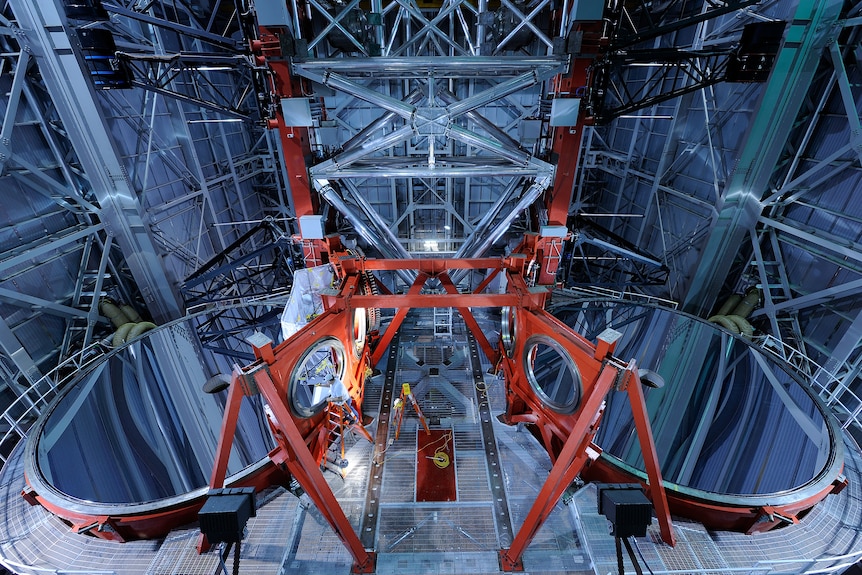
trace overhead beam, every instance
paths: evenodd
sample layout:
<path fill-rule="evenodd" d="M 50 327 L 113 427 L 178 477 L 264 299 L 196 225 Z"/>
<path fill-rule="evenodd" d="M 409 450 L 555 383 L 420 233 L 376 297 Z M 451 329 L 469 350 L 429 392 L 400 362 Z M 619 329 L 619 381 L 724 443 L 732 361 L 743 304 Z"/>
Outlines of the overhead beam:
<path fill-rule="evenodd" d="M 785 41 L 776 58 L 774 68 L 764 89 L 758 111 L 753 120 L 734 172 L 724 190 L 724 194 L 719 203 L 720 209 L 681 309 L 701 317 L 710 312 L 719 293 L 730 272 L 733 260 L 755 226 L 762 209 L 761 201 L 770 189 L 769 184 L 812 82 L 823 50 L 835 35 L 833 28 L 837 23 L 844 3 L 840 0 L 801 0 L 785 35 Z"/>
<path fill-rule="evenodd" d="M 563 68 L 567 60 L 566 56 L 555 56 L 502 56 L 498 57 L 476 56 L 456 56 L 443 58 L 427 56 L 404 58 L 387 57 L 369 58 L 311 59 L 294 61 L 293 68 L 298 74 L 311 73 L 321 74 L 327 70 L 347 76 L 359 75 L 364 77 L 372 74 L 375 79 L 392 78 L 398 79 L 407 77 L 426 78 L 430 75 L 440 78 L 485 78 L 489 76 L 497 77 L 522 74 L 542 67 Z"/>
<path fill-rule="evenodd" d="M 30 383 L 34 383 L 42 377 L 42 374 L 34 361 L 15 334 L 4 318 L 0 315 L 0 348 L 12 361 L 23 375 Z"/>
<path fill-rule="evenodd" d="M 58 250 L 71 243 L 76 243 L 84 238 L 104 229 L 104 225 L 100 223 L 85 227 L 76 231 L 50 238 L 46 241 L 19 246 L 17 254 L 0 261 L 0 274 L 13 267 L 33 260 L 37 260 L 42 256 L 48 253 Z"/>
<path fill-rule="evenodd" d="M 809 294 L 774 304 L 772 307 L 772 312 L 780 312 L 795 311 L 821 305 L 844 297 L 857 296 L 862 286 L 862 279 L 852 281 L 813 292 Z M 751 317 L 754 318 L 767 314 L 767 309 L 762 309 L 752 313 Z"/>
<path fill-rule="evenodd" d="M 90 318 L 87 310 L 83 310 L 65 305 L 60 303 L 29 295 L 6 288 L 0 288 L 0 299 L 19 307 L 42 310 L 49 314 L 67 318 L 73 317 L 86 320 Z M 108 324 L 108 320 L 100 317 L 98 321 Z"/>

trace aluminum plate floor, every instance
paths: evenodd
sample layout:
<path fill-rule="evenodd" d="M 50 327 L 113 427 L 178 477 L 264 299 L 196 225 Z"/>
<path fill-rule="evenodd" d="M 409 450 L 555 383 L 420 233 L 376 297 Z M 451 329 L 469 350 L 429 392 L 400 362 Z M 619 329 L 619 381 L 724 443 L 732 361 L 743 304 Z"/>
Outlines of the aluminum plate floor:
<path fill-rule="evenodd" d="M 377 574 L 499 574 L 497 550 L 507 546 L 524 519 L 551 465 L 545 452 L 528 432 L 500 424 L 494 417 L 504 409 L 502 381 L 487 373 L 488 363 L 479 357 L 459 322 L 439 337 L 431 312 L 412 312 L 402 328 L 397 347 L 366 386 L 366 412 L 376 416 L 387 384 L 399 390 L 402 382 L 409 382 L 432 426 L 454 429 L 457 502 L 415 503 L 415 454 L 424 432 L 409 407 L 397 442 L 392 429 L 375 458 L 372 444 L 348 437 L 344 475 L 338 465 L 325 475 L 355 530 L 378 551 Z M 676 520 L 678 544 L 673 550 L 660 542 L 656 525 L 636 543 L 652 573 L 836 573 L 862 555 L 862 466 L 856 447 L 849 447 L 845 473 L 851 481 L 848 488 L 817 506 L 799 525 L 755 536 L 707 531 L 699 524 Z M 196 526 L 174 530 L 166 539 L 119 544 L 71 533 L 65 524 L 42 508 L 27 505 L 19 493 L 24 486 L 19 446 L 0 475 L 0 563 L 16 573 L 62 573 L 184 575 L 219 573 L 217 550 L 199 556 L 195 551 Z M 241 573 L 349 574 L 352 559 L 313 506 L 278 487 L 258 495 L 258 516 L 250 520 L 241 555 Z M 615 545 L 604 518 L 596 513 L 594 488 L 586 486 L 566 505 L 559 503 L 524 555 L 524 566 L 531 575 L 616 573 Z M 376 437 L 376 420 L 368 429 Z M 496 329 L 488 323 L 486 334 Z"/>

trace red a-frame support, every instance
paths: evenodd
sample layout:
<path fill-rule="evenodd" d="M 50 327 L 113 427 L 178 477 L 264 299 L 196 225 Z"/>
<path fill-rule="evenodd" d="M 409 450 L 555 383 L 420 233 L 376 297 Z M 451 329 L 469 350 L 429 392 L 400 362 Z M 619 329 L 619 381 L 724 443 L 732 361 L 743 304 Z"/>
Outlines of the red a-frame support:
<path fill-rule="evenodd" d="M 651 488 L 658 485 L 658 489 L 650 489 L 663 541 L 673 546 L 675 541 L 666 495 L 664 490 L 653 438 L 648 419 L 640 379 L 633 359 L 622 372 L 609 362 L 604 365 L 598 379 L 592 388 L 574 428 L 566 441 L 524 522 L 509 548 L 500 551 L 500 563 L 504 571 L 523 571 L 522 555 L 559 500 L 566 488 L 574 481 L 589 459 L 588 452 L 604 408 L 605 398 L 621 375 L 622 379 L 621 387 L 628 391 L 641 448 L 646 465 Z"/>

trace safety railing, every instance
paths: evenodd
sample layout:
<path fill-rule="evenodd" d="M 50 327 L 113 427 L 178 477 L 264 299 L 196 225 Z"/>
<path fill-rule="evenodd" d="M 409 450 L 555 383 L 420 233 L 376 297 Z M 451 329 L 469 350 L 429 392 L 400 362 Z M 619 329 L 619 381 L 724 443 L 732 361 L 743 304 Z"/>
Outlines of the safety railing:
<path fill-rule="evenodd" d="M 63 361 L 21 393 L 15 400 L 10 403 L 0 416 L 0 421 L 8 427 L 0 440 L 0 460 L 4 464 L 15 445 L 27 436 L 28 429 L 41 413 L 56 396 L 58 391 L 68 382 L 78 376 L 80 372 L 96 362 L 105 355 L 107 348 L 98 340 Z"/>
<path fill-rule="evenodd" d="M 862 432 L 862 399 L 849 388 L 846 378 L 842 378 L 829 371 L 802 352 L 771 335 L 755 339 L 761 348 L 783 360 L 808 382 L 820 397 L 835 413 L 841 423 L 843 430 L 853 426 Z"/>
<path fill-rule="evenodd" d="M 44 408 L 56 397 L 58 391 L 67 383 L 79 375 L 81 371 L 86 369 L 101 359 L 110 349 L 99 340 L 89 346 L 67 358 L 42 377 L 27 388 L 13 401 L 9 404 L 0 416 L 0 462 L 5 463 L 14 446 L 27 436 L 28 429 L 39 416 Z M 289 295 L 289 289 L 256 296 L 250 296 L 200 304 L 188 310 L 185 318 L 206 311 L 217 311 L 245 305 L 283 305 Z"/>
<path fill-rule="evenodd" d="M 14 573 L 22 574 L 69 575 L 117 575 L 116 570 L 82 569 L 63 569 L 40 567 L 21 563 L 4 558 L 0 564 L 1 564 Z"/>
<path fill-rule="evenodd" d="M 862 549 L 850 553 L 839 555 L 830 555 L 813 558 L 781 559 L 769 559 L 759 560 L 750 566 L 733 567 L 697 568 L 688 568 L 683 570 L 673 569 L 658 569 L 651 567 L 649 571 L 653 575 L 727 575 L 731 574 L 750 575 L 824 575 L 839 574 L 862 559 Z M 635 545 L 642 561 L 643 555 L 635 539 Z"/>
<path fill-rule="evenodd" d="M 595 286 L 573 286 L 569 287 L 559 288 L 555 291 L 572 297 L 576 297 L 580 298 L 585 297 L 604 298 L 655 304 L 672 309 L 678 309 L 678 303 L 676 301 L 631 291 L 623 291 Z"/>
<path fill-rule="evenodd" d="M 755 564 L 755 569 L 766 567 L 770 569 L 767 573 L 778 575 L 802 574 L 807 575 L 818 575 L 837 574 L 842 572 L 862 559 L 862 550 L 851 553 L 837 556 L 828 556 L 812 559 L 762 560 Z"/>
<path fill-rule="evenodd" d="M 188 308 L 186 313 L 186 317 L 196 315 L 206 311 L 218 311 L 248 305 L 284 305 L 289 297 L 291 288 L 290 287 L 274 291 L 264 294 L 253 296 L 246 296 L 234 298 L 230 298 L 197 304 Z"/>

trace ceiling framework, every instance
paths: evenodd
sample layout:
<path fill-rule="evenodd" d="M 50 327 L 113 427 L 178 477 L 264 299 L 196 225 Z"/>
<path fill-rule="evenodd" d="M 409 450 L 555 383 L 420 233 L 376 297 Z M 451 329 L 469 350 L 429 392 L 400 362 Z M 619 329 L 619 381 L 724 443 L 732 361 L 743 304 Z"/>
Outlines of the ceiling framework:
<path fill-rule="evenodd" d="M 860 120 L 858 102 L 860 98 L 859 19 L 859 6 L 849 12 L 847 19 L 836 23 L 822 52 L 818 74 L 804 102 L 797 127 L 783 151 L 780 167 L 771 179 L 762 202 L 764 209 L 749 236 L 751 255 L 746 272 L 747 279 L 763 286 L 763 307 L 752 314 L 753 318 L 769 323 L 772 336 L 784 344 L 783 353 L 788 356 L 797 350 L 810 360 L 801 364 L 845 422 L 862 413 L 862 387 L 859 376 L 862 365 L 862 300 L 859 295 L 862 284 L 862 213 L 858 199 L 860 171 Z"/>
<path fill-rule="evenodd" d="M 288 18 L 296 49 L 291 72 L 309 81 L 312 96 L 311 147 L 315 159 L 309 171 L 314 187 L 348 225 L 340 229 L 357 238 L 367 252 L 388 257 L 480 257 L 513 226 L 536 228 L 521 216 L 550 187 L 555 169 L 549 160 L 551 127 L 548 122 L 552 80 L 568 69 L 570 56 L 553 43 L 562 33 L 557 23 L 552 34 L 544 23 L 551 14 L 548 1 L 524 5 L 503 1 L 497 10 L 465 1 L 448 2 L 431 8 L 408 0 L 373 4 L 370 12 L 359 9 L 357 2 L 334 8 L 310 1 L 311 22 Z"/>
<path fill-rule="evenodd" d="M 107 321 L 99 316 L 98 297 L 110 284 L 121 296 L 131 298 L 136 292 L 127 265 L 117 247 L 117 240 L 104 221 L 98 217 L 97 198 L 76 151 L 62 123 L 61 113 L 49 94 L 49 89 L 39 71 L 38 52 L 12 21 L 0 15 L 1 73 L 3 114 L 0 129 L 0 178 L 3 194 L 0 230 L 0 362 L 3 370 L 3 383 L 18 395 L 74 350 L 80 352 L 93 342 L 96 331 Z"/>
<path fill-rule="evenodd" d="M 73 350 L 80 350 L 111 331 L 97 307 L 102 294 L 133 303 L 159 322 L 183 314 L 188 304 L 223 304 L 289 282 L 298 228 L 284 138 L 265 121 L 279 113 L 308 133 L 311 192 L 328 231 L 336 230 L 372 255 L 388 257 L 475 257 L 506 252 L 526 231 L 539 232 L 546 223 L 567 224 L 573 240 L 559 254 L 568 283 L 606 287 L 684 302 L 684 309 L 705 317 L 731 293 L 760 286 L 763 306 L 749 318 L 762 338 L 814 379 L 838 408 L 859 415 L 862 326 L 859 297 L 862 208 L 856 198 L 860 168 L 860 10 L 841 1 L 785 0 L 662 3 L 618 2 L 620 27 L 605 30 L 616 50 L 607 61 L 619 95 L 644 96 L 637 106 L 616 109 L 604 126 L 571 125 L 560 103 L 588 106 L 587 80 L 562 88 L 576 58 L 597 53 L 573 14 L 561 15 L 548 0 L 416 2 L 412 0 L 330 3 L 320 0 L 259 4 L 256 15 L 231 2 L 105 2 L 109 18 L 75 26 L 110 30 L 134 89 L 96 91 L 71 23 L 49 3 L 9 0 L 4 4 L 0 144 L 0 178 L 5 191 L 0 218 L 0 367 L 8 389 L 24 388 Z M 713 83 L 749 23 L 791 21 L 771 79 L 763 83 Z M 285 64 L 306 89 L 294 98 L 273 99 L 275 76 L 246 41 L 259 35 L 252 14 L 261 27 L 284 27 L 279 46 Z M 214 311 L 216 346 L 238 350 L 243 322 L 269 326 L 271 318 L 236 318 Z M 549 211 L 561 202 L 568 221 L 549 221 Z M 669 46 L 678 50 L 674 67 L 659 58 Z M 561 132 L 568 138 L 562 154 L 552 138 Z"/>
<path fill-rule="evenodd" d="M 761 307 L 750 316 L 761 342 L 813 380 L 822 397 L 835 407 L 846 426 L 862 412 L 859 374 L 861 333 L 859 327 L 860 215 L 857 195 L 860 161 L 858 152 L 859 100 L 858 8 L 847 8 L 840 2 L 761 3 L 749 7 L 730 18 L 721 18 L 698 27 L 687 45 L 681 37 L 661 39 L 661 45 L 708 47 L 733 44 L 742 24 L 763 21 L 793 21 L 786 33 L 799 41 L 786 43 L 776 59 L 776 71 L 767 83 L 720 83 L 614 120 L 608 127 L 590 128 L 571 213 L 602 213 L 600 222 L 647 253 L 654 253 L 670 269 L 666 291 L 656 287 L 628 288 L 683 301 L 686 310 L 706 317 L 734 292 L 743 293 L 752 286 L 761 289 Z M 625 70 L 623 79 L 643 77 L 642 69 Z"/>
<path fill-rule="evenodd" d="M 161 322 L 182 315 L 188 303 L 178 285 L 266 218 L 275 236 L 289 236 L 289 203 L 276 161 L 277 141 L 254 120 L 261 118 L 249 65 L 222 67 L 218 59 L 245 60 L 237 52 L 241 36 L 233 2 L 215 3 L 207 14 L 175 2 L 149 2 L 142 13 L 135 3 L 106 4 L 111 17 L 71 22 L 50 3 L 4 2 L 0 39 L 3 43 L 0 156 L 4 194 L 0 271 L 0 350 L 4 390 L 17 395 L 75 351 L 83 362 L 85 350 L 97 350 L 114 329 L 98 308 L 102 296 L 134 305 L 146 318 Z M 138 56 L 137 85 L 149 81 L 148 89 L 99 90 L 94 68 L 74 31 L 55 32 L 64 22 L 82 30 L 106 30 L 129 62 Z M 274 257 L 269 239 L 260 236 L 233 250 L 243 260 L 242 269 L 225 271 L 220 293 L 209 294 L 216 300 L 250 294 L 250 276 L 260 285 L 271 285 Z M 178 60 L 171 54 L 198 53 L 198 59 Z"/>

